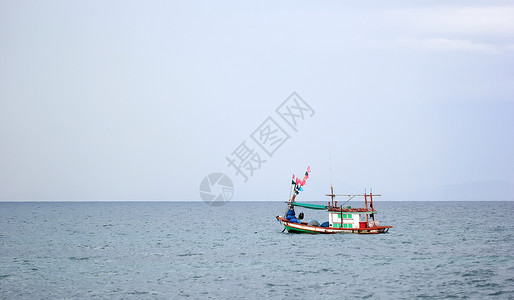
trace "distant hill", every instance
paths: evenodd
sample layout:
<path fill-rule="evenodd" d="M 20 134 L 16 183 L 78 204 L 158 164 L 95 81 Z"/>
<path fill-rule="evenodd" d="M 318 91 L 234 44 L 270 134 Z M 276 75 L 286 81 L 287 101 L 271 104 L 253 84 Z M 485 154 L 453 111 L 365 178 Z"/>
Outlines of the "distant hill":
<path fill-rule="evenodd" d="M 395 200 L 430 201 L 514 201 L 514 184 L 504 181 L 474 181 L 458 184 L 444 185 L 439 187 L 419 190 L 397 196 Z"/>

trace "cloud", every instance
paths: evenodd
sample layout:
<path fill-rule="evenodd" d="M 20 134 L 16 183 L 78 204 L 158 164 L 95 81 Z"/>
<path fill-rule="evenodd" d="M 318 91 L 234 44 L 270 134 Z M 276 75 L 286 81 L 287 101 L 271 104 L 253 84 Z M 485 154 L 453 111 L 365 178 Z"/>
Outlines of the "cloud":
<path fill-rule="evenodd" d="M 470 34 L 482 34 L 506 36 L 514 36 L 514 6 L 497 6 L 493 7 L 474 7 L 454 9 L 440 12 L 435 15 L 437 24 L 444 30 L 449 30 L 454 32 Z"/>
<path fill-rule="evenodd" d="M 514 51 L 514 44 L 505 45 L 501 45 L 490 43 L 476 42 L 464 39 L 454 39 L 441 37 L 435 38 L 401 37 L 397 39 L 397 43 L 403 46 L 407 46 L 417 48 L 424 50 L 443 51 L 460 51 L 479 52 L 493 54 L 503 53 L 511 51 Z"/>
<path fill-rule="evenodd" d="M 436 33 L 444 33 L 448 35 L 470 35 L 495 36 L 499 38 L 506 38 L 514 36 L 514 6 L 510 6 L 470 7 L 441 6 L 436 7 L 411 9 L 393 10 L 387 14 L 390 21 L 396 20 L 396 22 L 408 27 L 417 32 Z"/>
<path fill-rule="evenodd" d="M 449 51 L 458 52 L 466 51 L 479 53 L 498 54 L 512 51 L 514 47 L 514 5 L 494 6 L 482 5 L 478 6 L 462 5 L 433 5 L 425 3 L 419 6 L 406 8 L 362 7 L 344 10 L 340 9 L 328 9 L 318 10 L 314 17 L 310 16 L 311 11 L 306 11 L 304 15 L 298 15 L 296 19 L 303 20 L 300 24 L 301 30 L 296 29 L 290 34 L 297 34 L 303 36 L 308 34 L 311 44 L 324 45 L 323 49 L 333 49 L 337 51 L 350 48 L 381 48 L 414 47 L 421 50 L 432 51 Z"/>
<path fill-rule="evenodd" d="M 424 50 L 433 51 L 460 51 L 479 52 L 491 54 L 505 53 L 514 50 L 513 40 L 514 36 L 514 5 L 506 6 L 478 6 L 472 7 L 450 6 L 440 6 L 409 9 L 390 10 L 382 15 L 383 24 L 394 24 L 397 35 L 392 44 L 403 46 L 413 47 Z"/>

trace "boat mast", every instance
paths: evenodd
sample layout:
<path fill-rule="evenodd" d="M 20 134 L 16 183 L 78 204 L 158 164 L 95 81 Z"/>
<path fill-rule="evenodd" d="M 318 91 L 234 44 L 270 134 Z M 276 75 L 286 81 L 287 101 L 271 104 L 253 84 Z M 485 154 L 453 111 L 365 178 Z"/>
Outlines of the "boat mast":
<path fill-rule="evenodd" d="M 364 195 L 365 199 L 365 203 L 366 211 L 368 211 L 367 197 L 366 190 L 365 188 L 365 193 Z M 368 226 L 369 219 L 367 218 L 369 218 L 369 214 L 366 213 L 366 226 Z"/>
<path fill-rule="evenodd" d="M 331 193 L 331 206 L 334 207 L 334 199 L 335 195 L 333 189 L 333 178 L 332 171 L 331 154 L 331 147 L 329 144 L 329 157 L 330 175 Z"/>
<path fill-rule="evenodd" d="M 304 177 L 302 181 L 301 182 L 298 176 L 296 179 L 296 183 L 294 174 L 291 182 L 290 197 L 288 200 L 288 206 L 287 210 L 284 214 L 285 217 L 287 213 L 292 207 L 294 202 L 297 195 L 300 191 L 303 191 L 302 187 L 305 183 L 308 178 L 310 171 L 310 166 L 308 166 Z M 292 197 L 291 199 L 291 194 L 293 190 L 293 185 L 294 187 L 294 193 Z"/>
<path fill-rule="evenodd" d="M 375 221 L 374 216 L 374 212 L 373 214 L 374 210 L 373 203 L 372 193 L 372 189 L 370 187 L 370 198 L 372 214 L 371 215 L 373 219 L 373 221 Z"/>
<path fill-rule="evenodd" d="M 290 192 L 288 200 L 291 201 L 291 195 L 293 188 L 294 183 L 294 179 L 295 177 L 293 173 L 292 181 L 290 189 Z"/>
<path fill-rule="evenodd" d="M 331 194 L 328 196 L 331 196 L 331 206 L 334 206 L 334 199 L 335 195 L 333 191 L 333 186 L 331 186 Z"/>
<path fill-rule="evenodd" d="M 294 184 L 292 182 L 291 187 L 290 195 L 289 199 L 287 209 L 284 214 L 284 218 L 286 216 L 287 212 L 291 209 L 292 205 L 292 204 L 295 200 L 297 194 L 295 193 L 294 193 L 292 198 L 291 199 L 291 194 L 292 188 Z"/>

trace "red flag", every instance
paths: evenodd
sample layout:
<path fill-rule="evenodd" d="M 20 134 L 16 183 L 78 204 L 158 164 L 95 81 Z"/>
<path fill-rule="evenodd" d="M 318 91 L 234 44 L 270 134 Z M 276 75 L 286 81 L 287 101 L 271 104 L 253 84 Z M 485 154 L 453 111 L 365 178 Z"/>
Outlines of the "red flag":
<path fill-rule="evenodd" d="M 307 171 L 309 174 L 311 171 L 310 166 L 308 166 Z"/>

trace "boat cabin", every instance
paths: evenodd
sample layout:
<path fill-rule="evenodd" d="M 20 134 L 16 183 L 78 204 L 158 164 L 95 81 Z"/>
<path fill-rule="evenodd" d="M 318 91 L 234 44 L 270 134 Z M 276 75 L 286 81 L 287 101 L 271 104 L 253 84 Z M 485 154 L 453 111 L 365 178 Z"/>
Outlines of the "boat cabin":
<path fill-rule="evenodd" d="M 331 187 L 331 194 L 325 194 L 333 199 L 328 203 L 329 221 L 329 227 L 336 228 L 356 229 L 369 228 L 379 226 L 379 221 L 375 221 L 375 214 L 378 212 L 374 210 L 373 203 L 373 196 L 381 196 L 366 193 L 363 195 L 335 195 L 333 192 L 333 187 Z M 365 200 L 365 208 L 353 208 L 350 206 L 343 207 L 344 204 L 338 207 L 338 201 L 334 201 L 334 196 L 346 196 L 350 198 L 345 203 L 349 202 L 352 199 L 357 196 L 364 196 Z"/>
<path fill-rule="evenodd" d="M 329 227 L 336 228 L 366 228 L 378 226 L 378 221 L 374 221 L 369 217 L 377 212 L 369 211 L 363 211 L 363 209 L 352 209 L 351 206 L 346 207 L 348 208 L 329 210 Z M 370 224 L 370 218 L 372 223 L 374 224 Z"/>

